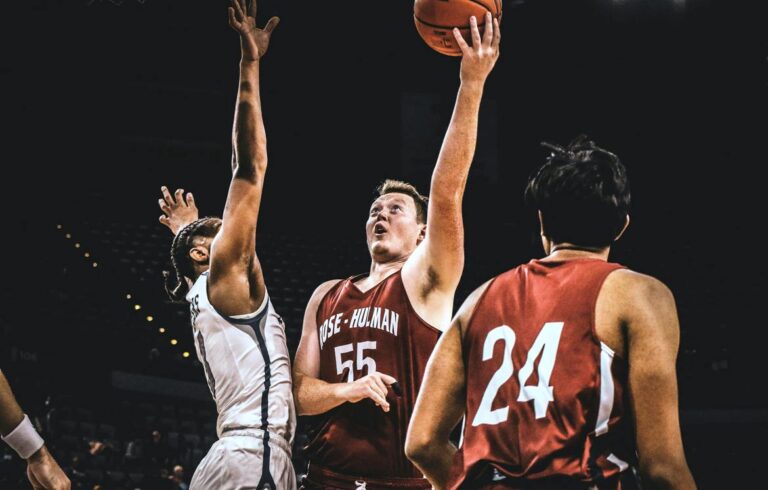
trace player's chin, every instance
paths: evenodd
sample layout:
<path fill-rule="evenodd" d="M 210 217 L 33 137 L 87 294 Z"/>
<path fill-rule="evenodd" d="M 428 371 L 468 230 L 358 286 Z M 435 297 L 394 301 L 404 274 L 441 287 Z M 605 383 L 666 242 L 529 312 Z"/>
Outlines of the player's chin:
<path fill-rule="evenodd" d="M 381 239 L 374 237 L 370 243 L 369 249 L 372 255 L 381 256 L 388 255 L 390 251 L 390 247 L 386 240 Z"/>

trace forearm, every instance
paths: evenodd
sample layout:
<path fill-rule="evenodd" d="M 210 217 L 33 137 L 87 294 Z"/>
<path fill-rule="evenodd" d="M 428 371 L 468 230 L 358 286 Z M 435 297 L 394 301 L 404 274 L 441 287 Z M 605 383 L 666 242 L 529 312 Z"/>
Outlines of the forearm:
<path fill-rule="evenodd" d="M 0 434 L 5 436 L 15 429 L 20 424 L 24 417 L 23 411 L 18 404 L 2 371 L 0 371 Z"/>
<path fill-rule="evenodd" d="M 430 200 L 436 203 L 445 202 L 460 206 L 470 167 L 475 153 L 480 104 L 483 92 L 483 83 L 476 81 L 462 83 L 459 89 L 453 114 L 441 148 L 436 167 L 433 173 L 430 192 Z"/>
<path fill-rule="evenodd" d="M 423 448 L 423 451 L 411 456 L 411 460 L 430 482 L 436 490 L 446 488 L 450 468 L 457 449 L 454 445 L 449 442 L 445 442 L 440 444 L 434 443 Z"/>
<path fill-rule="evenodd" d="M 264 171 L 267 163 L 266 136 L 263 120 L 259 86 L 259 76 L 260 68 L 258 60 L 244 60 L 240 61 L 240 76 L 233 131 L 233 152 L 232 167 L 236 177 L 252 179 Z"/>
<path fill-rule="evenodd" d="M 329 383 L 319 379 L 296 373 L 294 373 L 294 389 L 295 399 L 298 415 L 315 415 L 324 413 L 346 402 L 343 389 L 347 383 Z"/>

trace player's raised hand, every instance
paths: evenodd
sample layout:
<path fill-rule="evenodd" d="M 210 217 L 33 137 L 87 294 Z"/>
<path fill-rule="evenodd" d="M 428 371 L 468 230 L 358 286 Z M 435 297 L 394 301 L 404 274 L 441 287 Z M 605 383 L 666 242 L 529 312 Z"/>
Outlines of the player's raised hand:
<path fill-rule="evenodd" d="M 479 31 L 476 17 L 472 16 L 470 20 L 470 27 L 472 39 L 472 46 L 468 45 L 458 29 L 454 28 L 453 33 L 457 43 L 462 52 L 461 70 L 460 74 L 462 82 L 484 82 L 494 66 L 499 56 L 499 49 L 501 36 L 498 19 L 493 18 L 489 11 L 485 18 L 485 27 L 482 39 Z"/>
<path fill-rule="evenodd" d="M 163 214 L 159 218 L 160 223 L 169 228 L 175 236 L 185 226 L 198 219 L 199 215 L 192 193 L 188 192 L 185 197 L 183 189 L 177 189 L 173 196 L 165 185 L 161 187 L 162 198 L 157 201 Z"/>
<path fill-rule="evenodd" d="M 372 400 L 386 412 L 390 411 L 390 404 L 386 399 L 388 387 L 396 383 L 396 379 L 388 375 L 378 372 L 374 372 L 350 383 L 343 385 L 343 395 L 346 400 L 352 403 L 356 403 L 363 399 L 368 398 Z"/>
<path fill-rule="evenodd" d="M 256 24 L 257 0 L 251 0 L 250 5 L 246 7 L 246 0 L 231 0 L 231 5 L 228 9 L 229 21 L 230 26 L 240 34 L 242 55 L 243 60 L 252 61 L 260 59 L 267 52 L 272 32 L 281 20 L 277 17 L 272 17 L 263 29 L 258 28 Z"/>
<path fill-rule="evenodd" d="M 34 490 L 68 490 L 72 487 L 70 481 L 66 475 L 44 445 L 43 447 L 34 454 L 28 460 L 27 475 L 31 485 Z"/>

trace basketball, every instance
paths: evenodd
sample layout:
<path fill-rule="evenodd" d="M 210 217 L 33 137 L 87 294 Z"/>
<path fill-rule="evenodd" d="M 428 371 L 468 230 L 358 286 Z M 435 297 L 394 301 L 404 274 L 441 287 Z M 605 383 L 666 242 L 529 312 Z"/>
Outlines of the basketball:
<path fill-rule="evenodd" d="M 481 36 L 484 30 L 486 13 L 490 11 L 494 18 L 501 19 L 502 9 L 501 0 L 416 0 L 414 6 L 414 20 L 418 33 L 428 46 L 440 53 L 451 56 L 461 56 L 461 51 L 455 40 L 452 29 L 457 26 L 468 44 L 472 45 L 469 20 L 473 15 L 477 18 L 478 26 Z"/>

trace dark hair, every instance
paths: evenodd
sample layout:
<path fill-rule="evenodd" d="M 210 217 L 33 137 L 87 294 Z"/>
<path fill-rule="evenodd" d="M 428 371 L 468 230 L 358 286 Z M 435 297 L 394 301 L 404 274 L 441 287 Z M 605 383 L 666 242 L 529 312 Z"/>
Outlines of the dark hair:
<path fill-rule="evenodd" d="M 576 245 L 602 247 L 608 246 L 620 233 L 625 223 L 630 204 L 630 189 L 625 167 L 616 155 L 599 147 L 586 136 L 582 135 L 572 141 L 566 148 L 547 143 L 541 144 L 552 150 L 552 154 L 542 166 L 535 171 L 529 179 L 525 192 L 526 204 L 542 212 L 545 235 L 556 243 L 568 242 Z"/>
<path fill-rule="evenodd" d="M 426 223 L 428 206 L 428 197 L 420 194 L 414 185 L 405 182 L 391 179 L 387 179 L 376 188 L 379 197 L 390 193 L 402 193 L 408 195 L 413 198 L 416 207 L 417 215 L 417 221 L 420 223 Z"/>
<path fill-rule="evenodd" d="M 192 279 L 194 275 L 194 270 L 191 258 L 189 256 L 189 252 L 194 246 L 195 238 L 203 237 L 212 238 L 216 235 L 221 225 L 221 219 L 213 217 L 205 217 L 197 220 L 182 228 L 173 240 L 171 248 L 171 260 L 175 273 L 175 277 L 172 281 L 170 271 L 163 271 L 166 292 L 172 301 L 180 302 L 184 300 L 188 291 L 188 287 L 185 277 Z"/>

